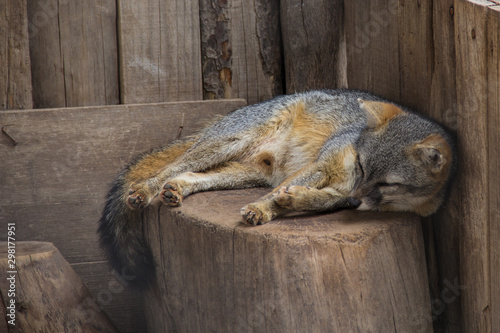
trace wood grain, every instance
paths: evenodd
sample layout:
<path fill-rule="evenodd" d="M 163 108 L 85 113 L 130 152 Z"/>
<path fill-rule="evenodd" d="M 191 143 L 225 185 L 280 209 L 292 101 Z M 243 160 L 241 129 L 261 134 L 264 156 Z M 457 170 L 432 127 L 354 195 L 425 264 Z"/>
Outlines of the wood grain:
<path fill-rule="evenodd" d="M 481 5 L 461 0 L 455 2 L 456 30 L 457 83 L 459 147 L 461 153 L 459 163 L 460 172 L 459 177 L 461 225 L 460 234 L 461 280 L 465 288 L 462 297 L 463 324 L 465 332 L 491 332 L 490 264 L 489 259 L 489 215 L 488 208 L 489 194 L 487 190 L 492 179 L 488 179 L 488 107 L 487 62 L 489 49 L 487 43 L 487 24 L 488 8 Z"/>
<path fill-rule="evenodd" d="M 278 94 L 283 93 L 284 89 L 282 82 L 281 45 L 279 30 L 278 0 L 267 1 L 263 0 L 233 0 L 230 10 L 231 19 L 230 26 L 233 71 L 232 78 L 233 87 L 238 93 L 237 97 L 247 99 L 249 104 L 260 102 Z"/>
<path fill-rule="evenodd" d="M 30 48 L 33 83 L 33 105 L 37 108 L 117 104 L 119 100 L 118 69 L 116 23 L 116 8 L 115 1 L 105 0 L 99 2 L 46 0 L 31 1 L 28 10 L 28 14 L 30 25 Z"/>
<path fill-rule="evenodd" d="M 343 14 L 343 1 L 331 1 L 317 0 L 311 1 L 289 0 L 281 0 L 280 4 L 281 22 L 283 39 L 286 92 L 291 93 L 313 89 L 321 89 L 347 87 L 345 72 L 346 65 L 345 50 L 342 46 L 344 33 Z"/>
<path fill-rule="evenodd" d="M 186 100 L 203 100 L 200 41 L 199 6 L 197 0 L 178 1 L 170 0 L 158 0 L 146 2 L 140 2 L 128 0 L 119 0 L 118 5 L 118 19 L 119 39 L 121 102 L 126 104 L 160 102 Z"/>
<path fill-rule="evenodd" d="M 236 0 L 225 1 L 201 0 L 200 5 L 201 38 L 202 54 L 203 88 L 205 99 L 232 98 L 245 98 L 250 104 L 263 101 L 283 92 L 281 40 L 279 20 L 279 0 L 252 0 L 248 1 Z"/>
<path fill-rule="evenodd" d="M 400 101 L 400 81 L 398 40 L 399 36 L 398 15 L 398 2 L 394 0 L 378 0 L 367 3 L 363 1 L 345 1 L 345 30 L 347 53 L 347 80 L 349 88 L 367 90 L 394 101 Z"/>
<path fill-rule="evenodd" d="M 433 266 L 435 283 L 432 292 L 432 297 L 436 305 L 434 310 L 436 317 L 437 326 L 445 332 L 456 333 L 462 332 L 462 318 L 460 294 L 450 293 L 446 299 L 442 299 L 442 292 L 449 289 L 448 283 L 456 283 L 460 285 L 460 266 L 459 243 L 461 218 L 458 185 L 456 180 L 452 186 L 448 199 L 443 206 L 430 220 L 434 235 L 434 242 L 436 262 Z M 456 133 L 458 118 L 456 88 L 455 30 L 454 23 L 455 13 L 454 0 L 433 1 L 432 25 L 433 35 L 433 66 L 428 115 L 443 124 Z"/>
<path fill-rule="evenodd" d="M 407 106 L 417 109 L 421 112 L 428 113 L 430 108 L 430 94 L 433 63 L 433 52 L 432 9 L 433 1 L 429 0 L 413 1 L 407 1 L 401 0 L 398 13 L 399 29 L 399 60 L 400 82 L 401 95 L 400 100 Z"/>
<path fill-rule="evenodd" d="M 493 332 L 500 330 L 500 190 L 498 184 L 500 184 L 500 149 L 498 144 L 500 141 L 500 6 L 493 6 L 489 8 L 488 15 L 487 29 L 488 33 L 487 38 L 487 47 L 488 59 L 487 63 L 488 83 L 488 138 L 488 172 L 489 216 L 489 251 L 491 310 L 491 327 Z"/>
<path fill-rule="evenodd" d="M 159 268 L 155 287 L 144 295 L 145 309 L 149 332 L 181 331 L 192 332 L 245 332 L 260 331 L 283 332 L 345 332 L 432 331 L 422 235 L 418 218 L 412 215 L 363 213 L 351 211 L 317 215 L 297 214 L 281 218 L 262 226 L 248 227 L 241 224 L 239 211 L 242 206 L 267 193 L 269 188 L 199 193 L 185 199 L 182 207 L 173 209 L 165 208 L 150 210 L 146 218 L 146 234 L 151 245 Z"/>
<path fill-rule="evenodd" d="M 4 272 L 15 270 L 15 274 L 7 274 L 15 277 L 15 297 L 16 303 L 15 326 L 8 326 L 8 332 L 66 332 L 70 331 L 93 332 L 117 332 L 109 319 L 93 300 L 88 290 L 81 279 L 70 266 L 53 244 L 45 242 L 16 242 L 15 269 L 10 268 L 7 258 L 7 242 L 0 242 L 0 270 Z M 3 296 L 7 296 L 11 283 L 5 278 L 0 280 L 0 292 Z M 5 297 L 3 306 L 7 306 Z"/>
<path fill-rule="evenodd" d="M 0 0 L 0 110 L 11 109 L 27 109 L 32 108 L 32 94 L 29 49 L 27 2 L 26 0 Z"/>

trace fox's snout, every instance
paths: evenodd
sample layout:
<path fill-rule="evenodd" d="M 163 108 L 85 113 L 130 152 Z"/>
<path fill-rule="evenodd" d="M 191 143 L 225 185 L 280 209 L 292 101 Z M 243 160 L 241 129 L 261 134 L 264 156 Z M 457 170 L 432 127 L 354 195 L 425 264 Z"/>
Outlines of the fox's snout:
<path fill-rule="evenodd" d="M 348 200 L 347 199 L 349 205 L 353 208 L 358 208 L 362 203 L 363 202 L 353 197 L 349 197 Z"/>

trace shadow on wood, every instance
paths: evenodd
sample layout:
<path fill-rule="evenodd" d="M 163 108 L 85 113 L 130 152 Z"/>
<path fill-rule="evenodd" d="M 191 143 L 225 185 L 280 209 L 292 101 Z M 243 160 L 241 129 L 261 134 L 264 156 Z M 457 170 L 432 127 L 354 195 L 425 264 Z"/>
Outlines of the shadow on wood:
<path fill-rule="evenodd" d="M 158 265 L 155 286 L 143 295 L 149 332 L 163 332 L 167 331 L 196 332 L 216 331 L 233 332 L 256 331 L 283 332 L 413 331 L 432 332 L 432 324 L 423 243 L 419 218 L 413 215 L 348 211 L 342 211 L 329 214 L 309 215 L 295 213 L 259 227 L 248 227 L 240 223 L 239 211 L 241 207 L 267 193 L 269 189 L 253 189 L 200 193 L 187 198 L 182 207 L 173 209 L 162 207 L 150 210 L 145 218 L 145 229 Z"/>

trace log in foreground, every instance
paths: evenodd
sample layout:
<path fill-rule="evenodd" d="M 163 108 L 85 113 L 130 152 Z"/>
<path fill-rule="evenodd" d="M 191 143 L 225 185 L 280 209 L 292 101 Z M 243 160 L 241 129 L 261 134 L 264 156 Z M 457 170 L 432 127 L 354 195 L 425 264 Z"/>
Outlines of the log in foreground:
<path fill-rule="evenodd" d="M 48 242 L 0 242 L 0 271 L 2 275 L 0 282 L 0 332 L 108 332 L 112 333 L 117 332 L 107 317 L 94 301 L 86 286 L 53 244 Z M 9 258 L 8 253 L 15 255 Z M 13 301 L 15 309 L 11 306 Z"/>
<path fill-rule="evenodd" d="M 432 332 L 432 323 L 423 242 L 419 218 L 409 214 L 359 212 L 346 210 L 327 214 L 291 214 L 262 226 L 252 227 L 241 225 L 239 211 L 241 207 L 267 193 L 270 189 L 252 189 L 199 193 L 187 198 L 182 207 L 150 209 L 145 216 L 145 233 L 151 246 L 158 266 L 155 285 L 143 295 L 149 332 L 415 332 Z"/>

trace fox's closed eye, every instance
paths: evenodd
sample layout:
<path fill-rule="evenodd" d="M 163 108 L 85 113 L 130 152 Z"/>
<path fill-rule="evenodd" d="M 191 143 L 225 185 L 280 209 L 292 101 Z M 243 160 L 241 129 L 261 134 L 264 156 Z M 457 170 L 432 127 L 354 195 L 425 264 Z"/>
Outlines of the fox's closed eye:
<path fill-rule="evenodd" d="M 380 182 L 376 184 L 378 185 L 376 186 L 383 187 L 397 187 L 403 184 L 395 183 Z"/>
<path fill-rule="evenodd" d="M 404 185 L 397 183 L 378 182 L 377 185 L 381 192 L 389 194 L 397 191 Z"/>
<path fill-rule="evenodd" d="M 364 171 L 359 158 L 358 158 L 357 162 L 358 166 L 359 169 L 361 174 L 361 178 L 364 178 Z"/>

